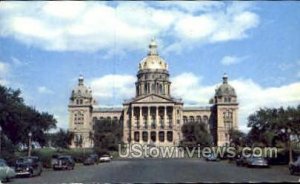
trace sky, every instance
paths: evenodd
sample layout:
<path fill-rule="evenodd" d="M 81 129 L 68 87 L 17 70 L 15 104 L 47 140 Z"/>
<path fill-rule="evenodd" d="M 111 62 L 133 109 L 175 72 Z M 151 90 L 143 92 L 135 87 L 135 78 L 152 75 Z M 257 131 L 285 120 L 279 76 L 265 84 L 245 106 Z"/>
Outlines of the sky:
<path fill-rule="evenodd" d="M 260 108 L 300 105 L 300 3 L 292 1 L 248 2 L 187 1 L 159 2 L 85 2 L 81 1 L 73 2 L 68 1 L 60 2 L 1 2 L 0 4 L 0 84 L 16 89 L 21 89 L 25 103 L 41 111 L 46 111 L 54 115 L 58 122 L 57 126 L 64 129 L 68 128 L 68 113 L 67 108 L 71 91 L 77 84 L 77 80 L 80 74 L 84 76 L 85 84 L 91 87 L 99 106 L 116 106 L 121 107 L 124 100 L 134 96 L 134 86 L 139 63 L 146 55 L 151 38 L 157 39 L 159 55 L 167 61 L 171 78 L 171 92 L 172 96 L 183 99 L 185 106 L 208 106 L 209 99 L 214 96 L 215 90 L 221 83 L 223 74 L 227 73 L 230 85 L 234 87 L 238 96 L 239 108 L 239 126 L 242 131 L 248 131 L 246 118 Z"/>

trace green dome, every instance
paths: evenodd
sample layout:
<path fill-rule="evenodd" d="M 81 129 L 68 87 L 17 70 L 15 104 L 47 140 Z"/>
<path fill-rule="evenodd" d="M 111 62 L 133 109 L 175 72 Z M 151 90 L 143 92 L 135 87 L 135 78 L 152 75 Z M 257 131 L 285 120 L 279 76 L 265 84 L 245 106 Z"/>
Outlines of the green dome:
<path fill-rule="evenodd" d="M 226 74 L 224 74 L 223 79 L 223 84 L 216 89 L 216 91 L 215 96 L 219 96 L 217 97 L 224 96 L 232 96 L 236 97 L 236 93 L 234 88 L 230 85 L 228 83 L 228 78 Z"/>

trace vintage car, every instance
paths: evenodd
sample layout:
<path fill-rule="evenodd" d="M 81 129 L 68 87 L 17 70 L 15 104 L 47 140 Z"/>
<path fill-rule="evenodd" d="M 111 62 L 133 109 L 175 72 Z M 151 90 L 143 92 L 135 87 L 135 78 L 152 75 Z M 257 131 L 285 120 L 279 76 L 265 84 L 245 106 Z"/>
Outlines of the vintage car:
<path fill-rule="evenodd" d="M 298 156 L 297 160 L 295 162 L 291 162 L 289 165 L 289 170 L 291 175 L 293 175 L 297 173 L 300 173 L 300 156 Z"/>
<path fill-rule="evenodd" d="M 207 161 L 219 161 L 219 159 L 216 154 L 212 154 L 214 153 L 210 154 L 204 159 Z"/>
<path fill-rule="evenodd" d="M 56 163 L 53 163 L 53 170 L 73 170 L 75 166 L 75 162 L 73 158 L 71 156 L 67 155 L 61 155 L 63 156 L 58 156 L 57 160 L 56 158 Z"/>
<path fill-rule="evenodd" d="M 40 160 L 37 156 L 32 156 L 30 157 L 22 157 L 16 160 L 15 171 L 17 176 L 27 176 L 31 177 L 34 176 L 41 175 L 42 171 L 43 171 L 42 166 L 42 164 Z"/>
<path fill-rule="evenodd" d="M 243 166 L 247 165 L 247 157 L 243 156 L 240 155 L 236 160 L 236 165 L 239 166 Z"/>
<path fill-rule="evenodd" d="M 264 158 L 260 156 L 256 156 L 252 155 L 246 159 L 246 165 L 249 167 L 269 167 L 268 161 Z"/>
<path fill-rule="evenodd" d="M 3 182 L 5 181 L 9 181 L 10 179 L 15 177 L 16 175 L 15 170 L 9 167 L 4 159 L 0 159 L 0 184 L 3 180 Z"/>
<path fill-rule="evenodd" d="M 99 158 L 100 163 L 101 162 L 110 162 L 112 157 L 113 156 L 111 156 L 107 154 L 103 155 Z"/>
<path fill-rule="evenodd" d="M 99 159 L 97 154 L 93 154 L 89 155 L 84 161 L 83 164 L 86 165 L 91 165 L 98 164 L 98 161 Z"/>

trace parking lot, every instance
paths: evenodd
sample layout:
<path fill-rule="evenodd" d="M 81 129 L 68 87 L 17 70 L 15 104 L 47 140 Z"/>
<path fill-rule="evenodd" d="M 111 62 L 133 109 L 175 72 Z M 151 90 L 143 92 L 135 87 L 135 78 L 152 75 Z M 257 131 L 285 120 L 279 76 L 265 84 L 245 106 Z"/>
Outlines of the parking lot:
<path fill-rule="evenodd" d="M 203 160 L 195 159 L 135 159 L 133 160 L 114 160 L 109 163 L 102 163 L 98 165 L 84 166 L 80 164 L 76 166 L 74 170 L 58 171 L 54 171 L 50 169 L 45 169 L 41 176 L 30 178 L 17 178 L 12 180 L 11 183 L 70 183 L 88 183 L 107 182 L 111 183 L 120 182 L 182 182 L 251 182 L 264 182 L 262 181 L 277 182 L 283 181 L 292 182 L 299 182 L 300 175 L 296 176 L 290 176 L 287 166 L 273 166 L 270 168 L 254 168 L 238 167 L 233 163 L 228 163 L 228 161 L 212 162 L 207 162 Z"/>

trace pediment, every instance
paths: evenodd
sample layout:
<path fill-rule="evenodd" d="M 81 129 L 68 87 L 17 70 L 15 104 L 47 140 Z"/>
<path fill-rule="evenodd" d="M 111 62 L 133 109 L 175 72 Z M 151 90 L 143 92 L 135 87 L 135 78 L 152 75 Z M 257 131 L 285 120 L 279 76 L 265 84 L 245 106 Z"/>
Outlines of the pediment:
<path fill-rule="evenodd" d="M 150 95 L 137 99 L 136 99 L 132 102 L 137 103 L 158 102 L 160 103 L 163 102 L 173 102 L 172 100 L 164 97 L 153 94 L 151 95 Z"/>

